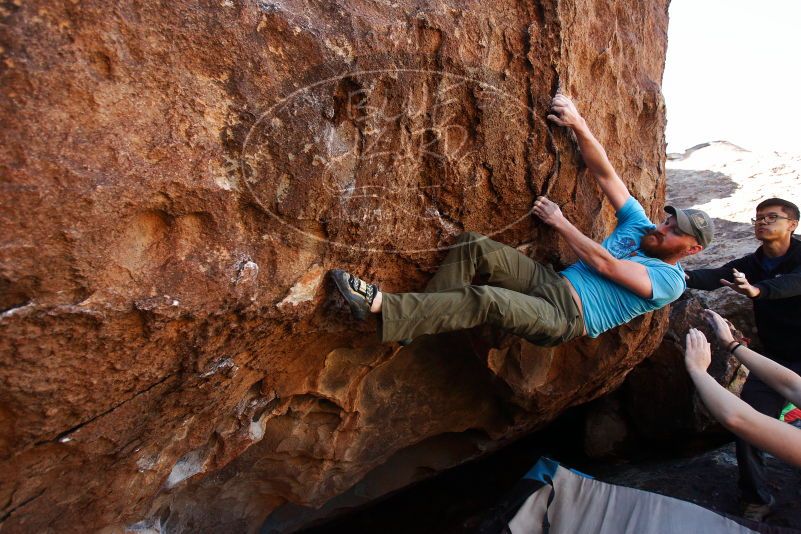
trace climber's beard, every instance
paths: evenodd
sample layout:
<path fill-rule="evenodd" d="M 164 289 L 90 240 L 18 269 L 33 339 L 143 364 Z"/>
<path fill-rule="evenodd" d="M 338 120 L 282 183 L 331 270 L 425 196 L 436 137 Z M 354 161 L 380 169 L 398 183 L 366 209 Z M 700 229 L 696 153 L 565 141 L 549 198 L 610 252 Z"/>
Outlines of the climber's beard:
<path fill-rule="evenodd" d="M 669 246 L 664 245 L 664 235 L 654 230 L 650 230 L 645 234 L 641 240 L 640 247 L 643 252 L 649 256 L 665 261 L 682 257 L 682 253 L 686 246 L 682 243 Z"/>

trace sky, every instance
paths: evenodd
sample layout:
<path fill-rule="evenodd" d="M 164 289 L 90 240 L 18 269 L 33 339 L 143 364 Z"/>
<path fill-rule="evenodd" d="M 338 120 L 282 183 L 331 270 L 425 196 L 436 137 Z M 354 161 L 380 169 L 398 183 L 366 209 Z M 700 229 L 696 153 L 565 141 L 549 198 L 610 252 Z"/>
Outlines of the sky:
<path fill-rule="evenodd" d="M 669 152 L 681 152 L 690 147 L 707 141 L 726 140 L 750 150 L 768 150 L 801 153 L 801 0 L 672 0 L 669 9 L 668 49 L 663 85 L 668 120 L 666 135 Z"/>

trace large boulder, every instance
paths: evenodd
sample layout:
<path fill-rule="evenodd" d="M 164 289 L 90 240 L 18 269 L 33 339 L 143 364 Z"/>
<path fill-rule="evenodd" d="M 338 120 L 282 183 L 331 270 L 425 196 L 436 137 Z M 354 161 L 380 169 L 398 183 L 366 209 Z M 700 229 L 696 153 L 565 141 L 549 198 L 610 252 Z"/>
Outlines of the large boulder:
<path fill-rule="evenodd" d="M 481 231 L 558 266 L 575 260 L 566 244 L 530 215 L 535 196 L 546 192 L 584 233 L 599 240 L 614 226 L 614 213 L 584 168 L 570 136 L 545 121 L 548 101 L 558 88 L 575 98 L 620 173 L 651 216 L 658 216 L 664 195 L 664 106 L 660 90 L 666 44 L 667 0 L 424 3 L 408 0 L 380 4 L 351 0 L 317 3 L 300 0 L 137 3 L 52 1 L 9 2 L 0 7 L 2 199 L 0 281 L 0 517 L 3 532 L 88 531 L 228 532 L 296 528 L 314 516 L 365 501 L 486 452 L 547 423 L 568 407 L 615 389 L 629 370 L 658 345 L 668 317 L 663 309 L 595 339 L 546 350 L 491 332 L 457 333 L 423 339 L 408 348 L 377 343 L 373 323 L 353 323 L 324 274 L 334 266 L 352 269 L 392 291 L 420 289 L 461 230 Z"/>

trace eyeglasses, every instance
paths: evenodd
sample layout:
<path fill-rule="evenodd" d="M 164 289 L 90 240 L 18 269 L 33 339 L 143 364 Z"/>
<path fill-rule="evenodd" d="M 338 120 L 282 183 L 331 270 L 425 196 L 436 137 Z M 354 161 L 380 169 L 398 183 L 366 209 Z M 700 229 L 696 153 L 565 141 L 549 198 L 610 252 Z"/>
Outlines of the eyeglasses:
<path fill-rule="evenodd" d="M 770 214 L 757 218 L 750 218 L 752 224 L 755 225 L 759 222 L 763 221 L 767 224 L 774 224 L 777 220 L 781 219 L 794 221 L 795 219 L 790 218 L 781 216 L 774 214 Z"/>

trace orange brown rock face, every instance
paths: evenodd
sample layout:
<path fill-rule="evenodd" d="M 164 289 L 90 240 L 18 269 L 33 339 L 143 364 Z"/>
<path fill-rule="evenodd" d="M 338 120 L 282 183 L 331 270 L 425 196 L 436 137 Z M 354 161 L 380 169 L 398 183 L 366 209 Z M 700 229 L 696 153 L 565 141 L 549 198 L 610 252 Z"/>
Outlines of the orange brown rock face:
<path fill-rule="evenodd" d="M 377 344 L 372 323 L 353 323 L 324 275 L 332 266 L 351 269 L 391 291 L 420 289 L 459 231 L 480 231 L 560 266 L 574 260 L 565 244 L 529 214 L 535 196 L 546 192 L 584 232 L 599 240 L 613 227 L 614 214 L 585 170 L 568 134 L 545 123 L 547 103 L 558 87 L 574 98 L 635 196 L 656 217 L 664 194 L 664 106 L 660 91 L 666 41 L 666 2 L 603 1 L 390 3 L 226 0 L 217 2 L 140 5 L 105 2 L 9 2 L 0 7 L 2 197 L 0 279 L 0 523 L 7 532 L 160 529 L 164 531 L 255 530 L 263 523 L 298 526 L 311 508 L 361 502 L 491 450 L 551 420 L 565 408 L 609 391 L 658 344 L 668 316 L 657 312 L 601 337 L 546 350 L 487 331 L 436 336 L 405 348 Z"/>

